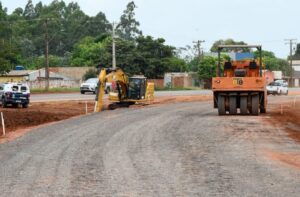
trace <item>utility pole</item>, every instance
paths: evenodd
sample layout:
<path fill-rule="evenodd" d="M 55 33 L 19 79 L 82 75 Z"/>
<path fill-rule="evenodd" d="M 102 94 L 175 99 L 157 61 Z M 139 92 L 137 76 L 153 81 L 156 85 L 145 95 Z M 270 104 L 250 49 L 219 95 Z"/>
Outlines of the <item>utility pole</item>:
<path fill-rule="evenodd" d="M 198 53 L 198 57 L 200 61 L 201 57 L 203 57 L 201 50 L 201 44 L 205 42 L 205 40 L 199 40 L 195 42 L 192 42 L 196 44 L 196 46 Z"/>
<path fill-rule="evenodd" d="M 48 91 L 49 89 L 49 43 L 48 26 L 48 19 L 46 19 L 44 24 L 45 26 L 45 90 Z"/>
<path fill-rule="evenodd" d="M 9 27 L 10 25 L 10 43 L 9 52 L 11 56 L 12 50 L 12 39 L 13 35 L 12 24 L 10 23 Z M 12 66 L 12 71 L 13 69 L 13 64 Z"/>
<path fill-rule="evenodd" d="M 290 67 L 292 70 L 290 78 L 292 81 L 293 77 L 293 66 L 292 68 L 293 64 L 293 45 L 296 44 L 297 44 L 297 39 L 285 39 L 286 43 L 284 44 L 289 44 L 290 46 L 290 57 L 289 55 L 290 63 Z"/>
<path fill-rule="evenodd" d="M 11 54 L 12 42 L 13 31 L 12 28 L 12 24 L 10 23 L 9 27 L 10 25 L 10 52 Z"/>
<path fill-rule="evenodd" d="M 115 22 L 113 22 L 112 27 L 112 66 L 115 70 L 116 66 L 116 50 L 115 35 Z"/>

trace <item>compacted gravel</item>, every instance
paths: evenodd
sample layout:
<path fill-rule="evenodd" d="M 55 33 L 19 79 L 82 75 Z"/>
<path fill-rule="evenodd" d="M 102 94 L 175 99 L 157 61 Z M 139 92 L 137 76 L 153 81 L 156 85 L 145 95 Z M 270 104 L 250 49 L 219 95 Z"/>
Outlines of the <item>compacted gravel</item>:
<path fill-rule="evenodd" d="M 139 109 L 120 109 L 113 111 L 108 111 L 66 121 L 42 128 L 37 129 L 14 141 L 0 145 L 0 196 L 300 196 L 300 168 L 279 156 L 300 153 L 300 145 L 295 141 L 281 128 L 268 123 L 269 115 L 257 117 L 249 116 L 217 116 L 217 111 L 213 110 L 211 102 L 192 102 L 158 106 Z"/>

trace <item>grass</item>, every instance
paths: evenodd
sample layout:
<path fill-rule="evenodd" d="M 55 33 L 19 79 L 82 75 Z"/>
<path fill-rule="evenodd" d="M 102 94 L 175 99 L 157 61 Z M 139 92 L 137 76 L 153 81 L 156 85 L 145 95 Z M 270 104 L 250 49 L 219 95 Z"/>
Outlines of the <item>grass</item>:
<path fill-rule="evenodd" d="M 201 88 L 197 87 L 176 87 L 172 88 L 168 87 L 160 88 L 156 87 L 155 90 L 156 91 L 177 91 L 192 90 L 201 90 Z"/>
<path fill-rule="evenodd" d="M 52 88 L 47 91 L 44 88 L 40 89 L 31 89 L 30 92 L 33 93 L 63 93 L 80 92 L 80 88 L 79 87 L 77 88 Z"/>

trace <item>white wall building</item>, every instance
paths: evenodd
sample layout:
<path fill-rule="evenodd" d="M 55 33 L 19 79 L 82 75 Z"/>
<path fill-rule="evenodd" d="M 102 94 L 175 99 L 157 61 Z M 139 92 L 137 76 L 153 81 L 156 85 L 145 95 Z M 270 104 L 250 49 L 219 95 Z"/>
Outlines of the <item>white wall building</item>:
<path fill-rule="evenodd" d="M 292 65 L 294 70 L 296 71 L 300 71 L 300 60 L 293 60 Z"/>

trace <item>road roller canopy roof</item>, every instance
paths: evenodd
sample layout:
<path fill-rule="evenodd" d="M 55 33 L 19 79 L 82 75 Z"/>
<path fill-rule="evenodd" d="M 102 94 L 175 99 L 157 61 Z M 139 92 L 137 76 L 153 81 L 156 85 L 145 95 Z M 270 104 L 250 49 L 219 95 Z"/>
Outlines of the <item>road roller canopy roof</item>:
<path fill-rule="evenodd" d="M 256 49 L 261 50 L 262 46 L 260 45 L 220 45 L 219 44 L 218 49 L 221 50 L 224 48 L 258 48 Z"/>

